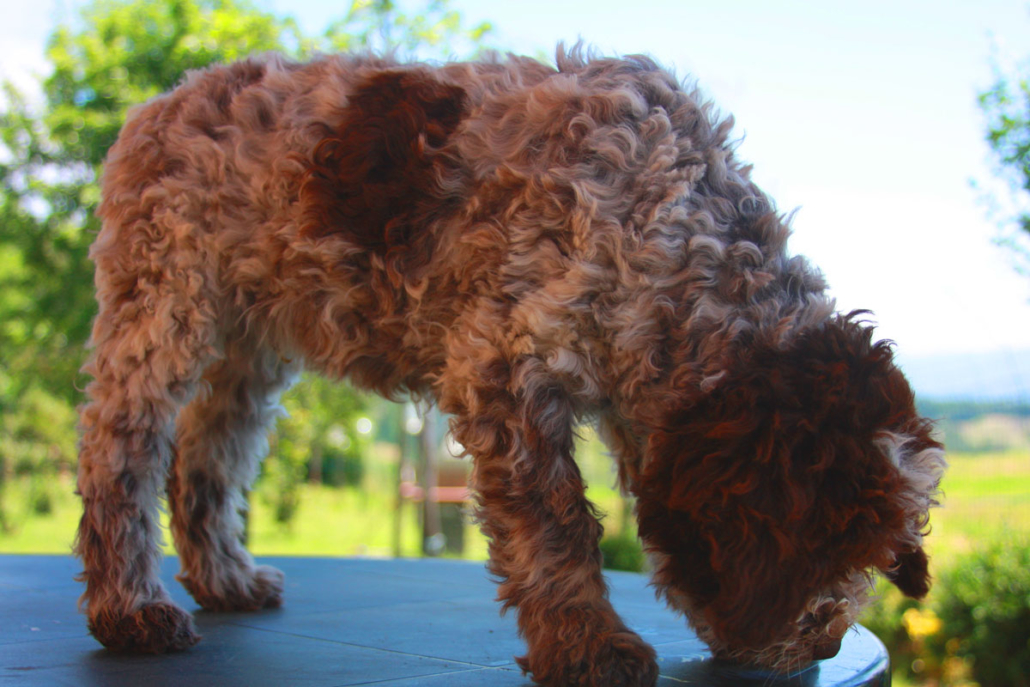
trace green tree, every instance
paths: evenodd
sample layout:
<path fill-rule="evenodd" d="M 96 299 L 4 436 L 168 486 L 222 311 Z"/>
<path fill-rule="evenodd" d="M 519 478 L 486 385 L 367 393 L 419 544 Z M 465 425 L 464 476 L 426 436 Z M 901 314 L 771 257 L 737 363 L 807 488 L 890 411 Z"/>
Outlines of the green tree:
<path fill-rule="evenodd" d="M 468 29 L 443 0 L 433 1 L 417 14 L 403 14 L 388 0 L 354 0 L 346 14 L 317 37 L 303 36 L 295 20 L 262 11 L 245 0 L 97 0 L 85 6 L 77 23 L 58 27 L 49 38 L 46 55 L 54 71 L 41 82 L 43 103 L 34 103 L 9 82 L 3 83 L 0 101 L 0 415 L 6 418 L 0 429 L 0 482 L 14 457 L 6 448 L 16 444 L 13 428 L 33 427 L 32 440 L 60 449 L 61 458 L 43 462 L 55 465 L 66 458 L 71 414 L 85 381 L 79 375 L 95 307 L 88 248 L 99 228 L 94 212 L 100 195 L 98 182 L 105 153 L 116 138 L 129 107 L 174 87 L 188 70 L 272 50 L 302 59 L 319 50 L 395 49 L 400 55 L 442 56 L 460 45 L 465 52 L 479 48 L 490 29 L 487 23 Z M 316 414 L 342 419 L 360 405 L 344 391 L 317 397 Z M 49 408 L 53 422 L 38 422 L 22 416 L 30 408 Z"/>
<path fill-rule="evenodd" d="M 993 214 L 998 215 L 1003 225 L 1013 229 L 1001 237 L 1000 242 L 1013 250 L 1017 256 L 1017 268 L 1025 274 L 1030 273 L 1030 79 L 1030 63 L 1025 63 L 1016 73 L 1007 74 L 997 67 L 994 83 L 978 95 L 979 106 L 986 119 L 986 137 L 996 163 L 996 174 L 1009 188 L 1009 198 L 991 198 Z"/>
<path fill-rule="evenodd" d="M 360 484 L 363 473 L 362 458 L 370 443 L 357 429 L 357 421 L 367 413 L 373 400 L 365 394 L 357 393 L 349 387 L 317 376 L 310 376 L 287 393 L 282 402 L 288 414 L 279 421 L 276 436 L 272 439 L 271 458 L 263 463 L 259 490 L 262 498 L 271 505 L 277 521 L 289 525 L 299 503 L 299 486 L 303 481 L 324 482 L 336 486 Z"/>
<path fill-rule="evenodd" d="M 377 52 L 394 51 L 400 58 L 447 59 L 456 55 L 473 56 L 484 49 L 486 39 L 492 30 L 492 25 L 486 21 L 472 27 L 464 27 L 460 12 L 449 8 L 447 0 L 432 0 L 415 15 L 401 12 L 391 0 L 354 0 L 347 14 L 339 20 L 332 23 L 317 40 L 301 45 L 302 52 L 306 54 L 317 51 L 328 52 L 341 52 L 370 49 Z"/>

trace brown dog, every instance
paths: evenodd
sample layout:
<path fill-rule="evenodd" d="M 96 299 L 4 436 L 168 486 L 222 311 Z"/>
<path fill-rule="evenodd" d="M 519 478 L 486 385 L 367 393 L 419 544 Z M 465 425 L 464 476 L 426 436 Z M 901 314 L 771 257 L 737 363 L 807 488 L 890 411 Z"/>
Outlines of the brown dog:
<path fill-rule="evenodd" d="M 240 544 L 242 492 L 255 475 L 279 396 L 303 365 L 391 396 L 410 391 L 432 399 L 455 417 L 452 431 L 475 461 L 473 483 L 503 606 L 514 607 L 529 651 L 519 664 L 549 685 L 651 685 L 657 676 L 654 651 L 625 626 L 608 602 L 597 545 L 601 529 L 572 456 L 575 423 L 594 418 L 617 458 L 621 487 L 638 497 L 639 531 L 654 560 L 656 586 L 718 655 L 781 669 L 834 654 L 869 591 L 871 570 L 884 571 L 907 595 L 923 596 L 929 583 L 922 538 L 945 461 L 886 345 L 854 316 L 836 316 L 818 271 L 785 250 L 788 228 L 725 142 L 731 126 L 645 58 L 591 59 L 559 50 L 557 69 L 521 57 L 432 67 L 337 55 L 300 65 L 269 57 L 190 74 L 180 88 L 133 111 L 109 157 L 104 177 L 103 228 L 93 248 L 98 300 L 78 484 L 85 508 L 77 538 L 90 631 L 108 647 L 153 652 L 186 648 L 197 641 L 188 613 L 172 604 L 158 577 L 157 502 L 167 474 L 172 530 L 182 561 L 181 581 L 205 609 L 246 610 L 278 605 L 283 586 L 280 571 L 255 564 Z"/>

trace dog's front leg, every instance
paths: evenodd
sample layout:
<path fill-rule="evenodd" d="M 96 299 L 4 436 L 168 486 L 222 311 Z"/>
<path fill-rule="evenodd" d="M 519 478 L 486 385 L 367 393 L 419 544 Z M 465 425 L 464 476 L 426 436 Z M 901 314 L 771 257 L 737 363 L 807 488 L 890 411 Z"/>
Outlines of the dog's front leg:
<path fill-rule="evenodd" d="M 479 500 L 479 514 L 484 532 L 490 537 L 490 570 L 500 578 L 499 597 L 505 608 L 518 608 L 518 628 L 528 645 L 528 654 L 517 661 L 537 681 L 546 685 L 643 686 L 655 684 L 657 673 L 654 650 L 622 622 L 608 601 L 598 544 L 602 529 L 592 504 L 585 497 L 582 478 L 572 456 L 574 413 L 563 389 L 534 373 L 535 363 L 525 361 L 515 373 L 503 365 L 505 379 L 495 378 L 490 386 L 464 387 L 465 404 L 454 425 L 457 438 L 475 460 L 473 486 Z M 513 390 L 512 378 L 523 381 L 521 388 Z M 502 365 L 490 366 L 495 374 Z"/>

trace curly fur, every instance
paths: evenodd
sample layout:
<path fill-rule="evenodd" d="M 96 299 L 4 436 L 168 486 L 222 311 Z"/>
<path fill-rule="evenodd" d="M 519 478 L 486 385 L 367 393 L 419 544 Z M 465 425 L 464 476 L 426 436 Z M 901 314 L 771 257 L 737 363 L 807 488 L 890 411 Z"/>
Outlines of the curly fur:
<path fill-rule="evenodd" d="M 473 484 L 503 607 L 515 609 L 529 652 L 518 662 L 540 682 L 553 685 L 651 685 L 658 677 L 653 650 L 623 624 L 607 600 L 597 543 L 602 530 L 573 458 L 573 426 L 593 418 L 616 455 L 621 487 L 637 496 L 640 533 L 655 562 L 655 586 L 719 655 L 783 669 L 833 654 L 867 595 L 871 571 L 882 570 L 908 595 L 925 595 L 929 582 L 922 539 L 945 462 L 886 344 L 876 343 L 858 315 L 836 316 L 819 272 L 786 251 L 787 225 L 727 144 L 731 124 L 646 58 L 596 59 L 559 50 L 556 69 L 521 57 L 432 67 L 359 56 L 334 56 L 299 65 L 271 56 L 192 73 L 179 88 L 134 110 L 108 157 L 99 212 L 104 226 L 92 249 L 99 305 L 82 427 L 79 483 L 84 509 L 75 549 L 83 562 L 90 631 L 107 646 L 153 652 L 185 648 L 198 640 L 187 614 L 173 605 L 158 579 L 158 499 L 167 479 L 172 531 L 184 567 L 179 578 L 202 607 L 246 611 L 281 603 L 282 574 L 256 565 L 240 543 L 243 491 L 253 479 L 282 392 L 305 366 L 392 397 L 409 392 L 431 398 L 454 417 L 452 430 L 474 460 Z"/>

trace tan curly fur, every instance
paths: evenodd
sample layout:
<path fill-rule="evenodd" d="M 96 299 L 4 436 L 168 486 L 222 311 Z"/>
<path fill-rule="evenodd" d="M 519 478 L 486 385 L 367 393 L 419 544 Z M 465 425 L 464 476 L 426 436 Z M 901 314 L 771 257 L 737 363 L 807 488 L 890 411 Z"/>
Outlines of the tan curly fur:
<path fill-rule="evenodd" d="M 653 685 L 657 676 L 654 650 L 623 624 L 608 601 L 598 549 L 601 527 L 572 456 L 576 422 L 595 420 L 615 455 L 621 488 L 636 495 L 641 536 L 655 563 L 655 586 L 719 655 L 783 670 L 833 654 L 866 597 L 872 570 L 883 570 L 906 594 L 924 595 L 929 583 L 922 538 L 945 461 L 885 343 L 875 343 L 858 315 L 836 316 L 819 272 L 786 252 L 787 226 L 726 142 L 732 125 L 647 58 L 599 59 L 558 50 L 557 69 L 517 57 L 431 67 L 360 56 L 334 56 L 296 65 L 273 55 L 189 74 L 181 87 L 134 110 L 106 160 L 100 233 L 92 249 L 100 309 L 93 332 L 78 481 L 84 509 L 77 540 L 90 631 L 108 647 L 154 652 L 186 648 L 198 640 L 188 614 L 173 604 L 158 579 L 158 498 L 166 483 L 184 585 L 205 609 L 252 610 L 281 603 L 282 574 L 254 562 L 240 544 L 242 493 L 253 479 L 281 393 L 304 366 L 392 397 L 411 392 L 434 400 L 453 417 L 453 433 L 474 461 L 474 487 L 503 606 L 514 608 L 529 651 L 519 664 L 545 685 Z"/>

